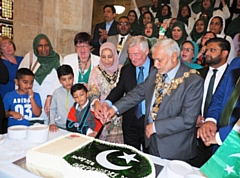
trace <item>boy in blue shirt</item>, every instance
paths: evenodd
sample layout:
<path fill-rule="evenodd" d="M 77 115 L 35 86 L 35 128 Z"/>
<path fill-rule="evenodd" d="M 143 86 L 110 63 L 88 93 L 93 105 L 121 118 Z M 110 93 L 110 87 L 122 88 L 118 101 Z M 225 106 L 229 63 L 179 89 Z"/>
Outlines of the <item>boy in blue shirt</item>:
<path fill-rule="evenodd" d="M 14 81 L 18 88 L 17 90 L 10 92 L 6 94 L 3 101 L 4 101 L 5 114 L 8 119 L 8 127 L 16 125 L 24 125 L 29 126 L 30 124 L 30 120 L 32 120 L 32 118 L 40 116 L 40 115 L 42 111 L 42 106 L 41 102 L 40 95 L 32 90 L 34 79 L 34 75 L 32 71 L 26 68 L 22 68 L 17 71 L 16 78 Z"/>
<path fill-rule="evenodd" d="M 73 84 L 74 78 L 74 76 L 72 68 L 68 65 L 63 65 L 57 68 L 57 73 L 59 80 L 59 81 L 62 85 L 62 86 L 56 89 L 53 94 L 52 97 L 51 106 L 50 104 L 49 127 L 50 131 L 53 132 L 58 131 L 58 128 L 66 129 L 66 122 L 68 114 L 68 113 L 74 102 L 74 101 L 70 93 L 70 90 Z"/>

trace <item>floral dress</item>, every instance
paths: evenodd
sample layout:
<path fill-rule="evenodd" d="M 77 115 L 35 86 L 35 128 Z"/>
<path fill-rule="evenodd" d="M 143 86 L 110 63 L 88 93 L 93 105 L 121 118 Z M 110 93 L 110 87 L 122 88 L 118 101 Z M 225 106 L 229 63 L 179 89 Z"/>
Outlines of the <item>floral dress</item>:
<path fill-rule="evenodd" d="M 101 104 L 103 103 L 110 92 L 116 85 L 119 79 L 121 66 L 119 66 L 117 72 L 116 70 L 112 76 L 111 76 L 101 69 L 102 68 L 98 65 L 99 66 L 94 67 L 92 71 L 91 72 L 88 83 L 89 89 L 90 87 L 88 94 L 92 102 L 95 99 L 99 99 L 99 100 Z M 116 143 L 123 143 L 122 121 L 122 117 L 119 117 L 115 116 L 111 121 L 111 122 L 105 125 L 99 138 L 102 140 L 111 142 Z"/>

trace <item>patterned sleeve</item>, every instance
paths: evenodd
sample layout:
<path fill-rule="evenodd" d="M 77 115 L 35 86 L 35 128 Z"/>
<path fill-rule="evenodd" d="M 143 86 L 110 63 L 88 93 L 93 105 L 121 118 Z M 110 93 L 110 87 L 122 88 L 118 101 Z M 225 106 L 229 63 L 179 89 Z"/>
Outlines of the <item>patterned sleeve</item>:
<path fill-rule="evenodd" d="M 92 101 L 96 99 L 100 100 L 101 93 L 100 93 L 98 85 L 99 81 L 97 75 L 98 77 L 98 71 L 97 67 L 94 67 L 90 74 L 89 80 L 88 83 L 88 89 L 89 87 L 88 96 L 91 104 Z"/>

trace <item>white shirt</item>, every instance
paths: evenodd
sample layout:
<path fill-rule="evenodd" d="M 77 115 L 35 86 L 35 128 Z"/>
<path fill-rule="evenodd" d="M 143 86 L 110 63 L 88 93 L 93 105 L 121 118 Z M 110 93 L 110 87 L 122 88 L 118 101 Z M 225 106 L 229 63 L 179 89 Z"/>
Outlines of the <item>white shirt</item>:
<path fill-rule="evenodd" d="M 203 114 L 204 112 L 204 107 L 207 93 L 208 89 L 208 87 L 211 77 L 213 74 L 213 69 L 215 69 L 215 68 L 211 67 L 210 66 L 207 74 L 207 75 L 205 79 L 204 86 L 204 90 L 202 104 L 201 110 Z M 216 76 L 213 89 L 213 93 L 211 94 L 214 94 L 217 87 L 227 67 L 227 63 L 225 63 L 225 64 L 217 68 L 216 69 L 219 71 L 216 72 Z"/>

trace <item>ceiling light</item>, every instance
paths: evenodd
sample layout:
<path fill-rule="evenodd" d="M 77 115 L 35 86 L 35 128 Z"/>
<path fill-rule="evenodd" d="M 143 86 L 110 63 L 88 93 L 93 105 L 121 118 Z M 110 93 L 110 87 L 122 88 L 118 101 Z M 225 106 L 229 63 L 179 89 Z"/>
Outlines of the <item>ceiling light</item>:
<path fill-rule="evenodd" d="M 116 10 L 116 14 L 121 14 L 125 11 L 125 7 L 121 5 L 114 5 L 114 6 Z"/>

